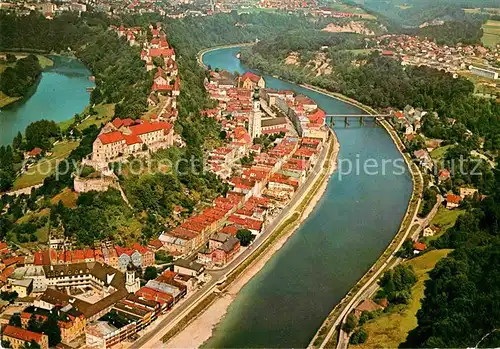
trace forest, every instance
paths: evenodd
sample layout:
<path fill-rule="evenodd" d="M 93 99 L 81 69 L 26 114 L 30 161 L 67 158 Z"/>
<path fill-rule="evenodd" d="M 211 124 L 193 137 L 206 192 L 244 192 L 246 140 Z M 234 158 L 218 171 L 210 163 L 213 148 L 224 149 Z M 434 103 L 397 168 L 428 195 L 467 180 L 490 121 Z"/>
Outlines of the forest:
<path fill-rule="evenodd" d="M 438 44 L 451 46 L 459 43 L 466 44 L 478 44 L 481 42 L 481 38 L 483 34 L 481 27 L 484 21 L 483 19 L 474 19 L 476 20 L 454 21 L 448 21 L 440 25 L 433 25 L 413 30 L 404 31 L 411 35 L 415 35 L 430 38 L 437 42 Z"/>
<path fill-rule="evenodd" d="M 16 61 L 13 67 L 9 66 L 0 74 L 0 91 L 1 91 L 8 96 L 15 97 L 22 97 L 28 95 L 33 85 L 37 83 L 42 71 L 42 69 L 39 63 L 38 58 L 34 55 L 31 54 Z"/>
<path fill-rule="evenodd" d="M 500 286 L 500 242 L 499 238 L 500 228 L 500 173 L 495 170 L 495 192 L 482 202 L 475 202 L 464 215 L 460 216 L 454 226 L 432 245 L 436 248 L 452 248 L 456 250 L 439 262 L 430 274 L 430 280 L 426 281 L 425 297 L 422 302 L 422 307 L 417 314 L 418 327 L 410 332 L 406 341 L 401 347 L 407 348 L 418 347 L 497 347 L 500 343 L 500 333 L 496 332 L 500 325 L 499 307 L 500 297 L 498 290 Z M 486 336 L 479 345 L 476 345 Z"/>

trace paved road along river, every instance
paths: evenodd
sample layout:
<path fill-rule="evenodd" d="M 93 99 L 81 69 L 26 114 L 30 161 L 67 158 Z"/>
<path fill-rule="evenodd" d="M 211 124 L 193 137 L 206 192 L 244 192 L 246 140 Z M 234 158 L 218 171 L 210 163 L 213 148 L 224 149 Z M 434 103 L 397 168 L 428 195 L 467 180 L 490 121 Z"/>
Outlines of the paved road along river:
<path fill-rule="evenodd" d="M 391 139 L 385 130 L 368 121 L 363 127 L 357 122 L 351 122 L 351 126 L 345 128 L 342 122 L 338 122 L 335 131 L 340 142 L 339 169 L 332 177 L 322 199 L 301 227 L 254 278 L 244 287 L 231 305 L 225 317 L 215 330 L 213 336 L 204 346 L 233 348 L 246 347 L 305 347 L 330 311 L 370 267 L 387 246 L 397 231 L 406 209 L 411 193 L 411 179 L 406 170 L 401 174 L 402 159 Z M 269 76 L 265 76 L 267 86 L 276 89 L 291 89 L 310 96 L 329 114 L 362 114 L 359 109 L 347 103 Z M 248 70 L 235 56 L 239 49 L 232 48 L 212 51 L 204 55 L 204 63 L 214 68 L 243 72 Z M 353 166 L 350 174 L 343 174 L 348 168 L 347 161 Z"/>

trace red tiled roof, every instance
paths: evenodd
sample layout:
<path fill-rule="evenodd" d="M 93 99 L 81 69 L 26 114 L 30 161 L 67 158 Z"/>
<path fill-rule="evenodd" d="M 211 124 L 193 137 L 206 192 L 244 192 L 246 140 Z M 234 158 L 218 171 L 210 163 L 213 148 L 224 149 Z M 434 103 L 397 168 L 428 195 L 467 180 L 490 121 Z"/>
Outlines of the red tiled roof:
<path fill-rule="evenodd" d="M 142 143 L 142 142 L 141 138 L 137 135 L 135 134 L 131 134 L 129 135 L 123 134 L 123 138 L 124 138 L 127 145 L 137 144 L 138 143 Z"/>
<path fill-rule="evenodd" d="M 136 250 L 142 255 L 148 252 L 149 251 L 148 248 L 137 243 L 134 243 L 132 247 Z"/>
<path fill-rule="evenodd" d="M 175 55 L 175 51 L 173 49 L 159 48 L 153 48 L 149 50 L 149 56 L 152 57 L 161 57 L 159 56 L 169 57 Z"/>
<path fill-rule="evenodd" d="M 422 251 L 426 249 L 426 244 L 419 242 L 414 242 L 413 247 L 415 250 Z"/>
<path fill-rule="evenodd" d="M 260 79 L 261 78 L 260 76 L 255 74 L 251 72 L 246 72 L 241 76 L 241 80 L 243 81 L 247 79 L 249 79 L 253 82 L 257 83 Z"/>
<path fill-rule="evenodd" d="M 141 124 L 135 125 L 130 127 L 131 132 L 136 135 L 140 135 L 144 134 L 161 130 L 168 131 L 172 128 L 172 124 L 171 124 L 167 122 L 159 122 L 151 123 L 147 121 L 145 121 Z"/>
<path fill-rule="evenodd" d="M 8 247 L 7 243 L 3 242 L 0 242 L 0 251 L 7 250 L 8 248 Z"/>
<path fill-rule="evenodd" d="M 135 122 L 133 119 L 129 118 L 124 119 L 116 118 L 112 121 L 112 124 L 117 128 L 118 128 L 122 126 L 129 126 L 134 124 Z"/>
<path fill-rule="evenodd" d="M 104 145 L 105 144 L 109 144 L 122 141 L 124 140 L 122 133 L 118 131 L 112 131 L 114 132 L 105 133 L 98 136 L 98 137 Z"/>
<path fill-rule="evenodd" d="M 162 243 L 159 239 L 155 239 L 155 240 L 150 241 L 148 245 L 153 247 L 156 248 L 160 248 L 164 245 Z"/>
<path fill-rule="evenodd" d="M 441 169 L 438 176 L 441 177 L 447 178 L 450 177 L 450 172 L 446 169 Z"/>
<path fill-rule="evenodd" d="M 88 249 L 84 251 L 85 260 L 86 259 L 91 258 L 94 258 L 94 251 L 92 249 Z"/>
<path fill-rule="evenodd" d="M 11 266 L 6 268 L 1 272 L 0 277 L 0 281 L 5 282 L 7 281 L 8 277 L 10 277 L 15 270 L 16 268 L 16 266 Z"/>
<path fill-rule="evenodd" d="M 459 203 L 463 200 L 462 199 L 459 195 L 457 195 L 449 193 L 448 195 L 447 193 L 446 200 L 447 202 L 455 204 L 461 204 Z"/>
<path fill-rule="evenodd" d="M 74 261 L 81 260 L 85 259 L 85 255 L 83 250 L 74 250 L 72 254 L 72 260 Z"/>
<path fill-rule="evenodd" d="M 229 226 L 225 226 L 221 231 L 221 233 L 229 234 L 235 236 L 238 231 L 238 228 L 236 226 L 232 225 L 227 225 Z"/>
<path fill-rule="evenodd" d="M 36 147 L 32 149 L 28 154 L 28 155 L 33 156 L 35 156 L 40 155 L 42 150 L 40 148 Z"/>
<path fill-rule="evenodd" d="M 38 333 L 26 330 L 22 328 L 15 327 L 10 325 L 8 325 L 4 327 L 3 336 L 6 336 L 14 338 L 25 341 L 26 342 L 30 342 L 33 340 L 36 342 L 40 343 L 44 335 L 40 333 Z"/>
<path fill-rule="evenodd" d="M 320 124 L 324 123 L 324 122 L 326 115 L 325 111 L 319 108 L 317 108 L 314 112 L 308 115 L 309 120 L 314 123 L 318 123 Z"/>
<path fill-rule="evenodd" d="M 395 112 L 394 114 L 396 118 L 400 119 L 404 119 L 405 117 L 403 113 L 401 112 Z"/>
<path fill-rule="evenodd" d="M 173 296 L 167 293 L 162 292 L 146 287 L 141 287 L 136 293 L 137 296 L 147 299 L 156 301 L 161 304 L 165 303 L 169 303 L 173 302 Z"/>

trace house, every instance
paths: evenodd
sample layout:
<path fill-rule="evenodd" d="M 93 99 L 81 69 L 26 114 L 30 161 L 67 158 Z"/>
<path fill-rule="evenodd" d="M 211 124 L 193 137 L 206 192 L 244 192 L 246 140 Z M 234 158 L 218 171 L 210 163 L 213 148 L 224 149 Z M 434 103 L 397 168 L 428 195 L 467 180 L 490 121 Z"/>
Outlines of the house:
<path fill-rule="evenodd" d="M 435 234 L 440 232 L 441 230 L 440 228 L 434 225 L 426 227 L 423 231 L 423 236 L 426 237 L 434 236 Z"/>
<path fill-rule="evenodd" d="M 441 183 L 449 179 L 451 175 L 449 170 L 445 169 L 441 169 L 438 174 L 438 183 Z"/>
<path fill-rule="evenodd" d="M 2 337 L 2 341 L 8 341 L 12 349 L 20 349 L 24 348 L 34 340 L 39 345 L 41 349 L 49 349 L 48 337 L 47 335 L 27 330 L 9 325 L 8 325 L 3 328 Z"/>
<path fill-rule="evenodd" d="M 413 247 L 414 251 L 413 252 L 414 254 L 418 254 L 426 249 L 426 244 L 421 242 L 414 242 Z"/>
<path fill-rule="evenodd" d="M 420 166 L 427 168 L 427 169 L 432 170 L 433 166 L 433 164 L 432 159 L 427 151 L 423 149 L 418 150 L 414 151 L 414 155 L 416 159 L 417 159 Z"/>
<path fill-rule="evenodd" d="M 187 275 L 195 277 L 200 277 L 204 271 L 205 267 L 197 262 L 191 261 L 184 259 L 179 259 L 174 262 L 174 272 L 175 272 L 182 275 Z"/>
<path fill-rule="evenodd" d="M 462 200 L 462 198 L 461 196 L 450 193 L 448 193 L 446 197 L 446 208 L 448 209 L 452 209 L 458 207 L 459 207 L 460 204 Z"/>
<path fill-rule="evenodd" d="M 169 147 L 173 145 L 173 125 L 167 122 L 151 122 L 144 120 L 140 124 L 128 125 L 130 126 L 120 124 L 119 130 L 115 125 L 115 121 L 105 126 L 115 130 L 102 133 L 96 139 L 93 144 L 92 160 L 99 163 L 105 163 L 125 157 L 138 154 L 147 149 L 153 151 Z"/>
<path fill-rule="evenodd" d="M 9 280 L 12 292 L 17 292 L 19 298 L 24 298 L 30 295 L 32 291 L 33 287 L 33 280 L 28 278 L 27 279 L 15 280 Z"/>
<path fill-rule="evenodd" d="M 39 147 L 35 147 L 30 151 L 26 153 L 25 152 L 25 157 L 28 158 L 34 158 L 38 156 L 41 156 L 42 152 L 42 151 Z"/>
<path fill-rule="evenodd" d="M 61 338 L 64 343 L 69 343 L 84 333 L 86 322 L 85 318 L 82 313 L 73 308 L 69 309 L 63 308 L 58 308 L 58 310 L 62 316 L 59 318 L 58 325 L 61 331 Z M 36 319 L 42 322 L 48 318 L 50 311 L 45 309 L 32 306 L 30 306 L 21 313 L 21 319 L 23 327 L 27 328 L 30 318 L 34 315 Z"/>
<path fill-rule="evenodd" d="M 478 193 L 478 189 L 472 188 L 461 187 L 459 190 L 460 196 L 463 199 L 468 196 L 471 197 L 473 197 L 475 193 Z"/>
<path fill-rule="evenodd" d="M 406 121 L 405 115 L 401 112 L 398 111 L 393 114 L 393 121 L 398 125 L 403 125 Z"/>
<path fill-rule="evenodd" d="M 381 310 L 383 307 L 376 303 L 370 299 L 366 299 L 360 303 L 355 309 L 354 311 L 354 315 L 359 319 L 363 311 L 371 312 L 374 311 Z"/>

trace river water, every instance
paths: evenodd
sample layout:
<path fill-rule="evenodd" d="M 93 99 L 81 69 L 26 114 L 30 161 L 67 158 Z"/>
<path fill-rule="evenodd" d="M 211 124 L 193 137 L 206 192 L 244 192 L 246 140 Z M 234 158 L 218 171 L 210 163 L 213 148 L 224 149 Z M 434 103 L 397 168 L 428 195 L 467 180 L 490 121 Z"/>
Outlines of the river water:
<path fill-rule="evenodd" d="M 67 120 L 73 117 L 75 113 L 80 113 L 89 104 L 90 93 L 86 91 L 87 87 L 95 86 L 94 82 L 89 81 L 88 77 L 93 74 L 79 61 L 70 58 L 55 56 L 50 57 L 54 62 L 54 66 L 43 72 L 40 80 L 37 86 L 33 87 L 35 91 L 30 97 L 8 106 L 4 108 L 0 111 L 0 145 L 10 144 L 20 130 L 23 134 L 25 129 L 31 122 L 43 119 L 53 120 L 57 122 Z"/>
<path fill-rule="evenodd" d="M 340 169 L 331 177 L 324 195 L 306 221 L 255 277 L 247 283 L 230 306 L 225 317 L 216 328 L 212 337 L 204 346 L 209 347 L 241 348 L 246 347 L 306 347 L 328 314 L 365 272 L 370 268 L 390 242 L 398 230 L 408 204 L 412 188 L 411 179 L 407 170 L 401 175 L 402 158 L 386 131 L 370 122 L 363 126 L 353 120 L 347 129 L 341 120 L 337 120 L 336 132 L 340 145 L 339 161 Z M 269 76 L 265 76 L 266 86 L 276 89 L 292 89 L 313 98 L 328 114 L 364 114 L 358 108 L 336 99 Z M 239 49 L 232 48 L 212 51 L 204 55 L 204 63 L 225 70 L 243 72 L 248 70 L 235 56 Z M 354 169 L 347 175 L 349 166 L 348 160 Z M 369 167 L 376 163 L 379 168 Z M 364 163 L 368 166 L 364 172 Z"/>

